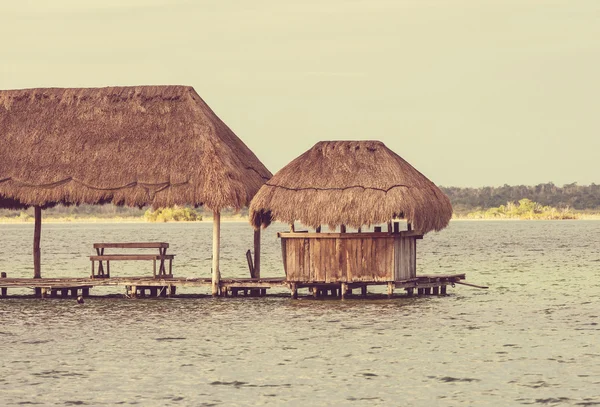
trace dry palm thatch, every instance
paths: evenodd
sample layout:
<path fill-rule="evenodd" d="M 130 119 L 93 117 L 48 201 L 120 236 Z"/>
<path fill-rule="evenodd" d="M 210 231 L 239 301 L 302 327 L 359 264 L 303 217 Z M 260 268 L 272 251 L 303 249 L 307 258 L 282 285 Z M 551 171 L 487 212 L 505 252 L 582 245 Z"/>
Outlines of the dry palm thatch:
<path fill-rule="evenodd" d="M 406 218 L 416 230 L 425 233 L 446 227 L 452 215 L 452 208 L 448 197 L 434 184 L 399 156 L 378 141 L 322 141 L 281 169 L 259 191 L 252 201 L 250 207 L 250 222 L 255 228 L 268 226 L 274 220 L 290 223 L 298 221 L 307 226 L 316 227 L 323 224 L 332 227 L 342 224 L 357 228 L 362 226 L 388 222 L 394 218 Z"/>
<path fill-rule="evenodd" d="M 33 89 L 0 91 L 0 207 L 39 206 L 46 207 L 56 204 L 105 203 L 110 202 L 132 206 L 152 205 L 156 207 L 187 204 L 204 205 L 213 210 L 229 207 L 238 209 L 249 204 L 250 200 L 271 174 L 248 147 L 225 125 L 190 86 L 138 86 L 76 89 Z"/>

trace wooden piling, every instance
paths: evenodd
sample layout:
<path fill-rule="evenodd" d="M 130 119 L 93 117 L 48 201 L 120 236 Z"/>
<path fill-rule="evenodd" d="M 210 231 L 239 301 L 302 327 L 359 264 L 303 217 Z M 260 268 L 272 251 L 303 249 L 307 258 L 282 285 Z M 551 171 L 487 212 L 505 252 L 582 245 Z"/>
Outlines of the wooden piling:
<path fill-rule="evenodd" d="M 447 284 L 446 286 L 445 284 L 440 287 L 440 294 L 442 295 L 446 295 L 447 288 Z"/>
<path fill-rule="evenodd" d="M 367 285 L 365 285 L 361 287 L 361 294 L 363 297 L 367 297 Z"/>
<path fill-rule="evenodd" d="M 341 283 L 340 292 L 341 290 L 341 298 L 344 299 L 347 297 L 348 291 L 348 284 L 346 283 Z"/>
<path fill-rule="evenodd" d="M 437 287 L 433 287 L 433 295 L 439 295 L 439 286 L 435 286 Z"/>
<path fill-rule="evenodd" d="M 1 295 L 2 297 L 6 297 L 7 295 L 7 289 L 8 288 L 5 287 L 1 288 Z M 7 278 L 7 273 L 5 272 L 1 272 L 0 274 L 0 278 L 5 279 L 3 278 Z"/>
<path fill-rule="evenodd" d="M 41 253 L 40 249 L 41 231 L 41 220 L 42 214 L 40 206 L 35 206 L 34 211 L 35 216 L 34 227 L 33 257 L 34 263 L 34 278 L 41 278 Z M 41 288 L 34 288 L 36 298 L 37 297 L 41 297 Z"/>
<path fill-rule="evenodd" d="M 213 242 L 212 265 L 212 295 L 217 297 L 219 293 L 220 279 L 219 261 L 220 245 L 220 213 L 218 210 L 213 212 L 214 217 L 213 220 Z"/>
<path fill-rule="evenodd" d="M 260 278 L 260 262 L 261 240 L 261 232 L 260 227 L 259 229 L 254 231 L 254 274 L 253 278 Z"/>
<path fill-rule="evenodd" d="M 340 225 L 340 233 L 346 233 L 346 225 Z"/>
<path fill-rule="evenodd" d="M 394 283 L 392 282 L 388 282 L 387 287 L 387 292 L 388 298 L 392 298 L 393 297 L 394 289 Z"/>
<path fill-rule="evenodd" d="M 297 287 L 296 283 L 291 283 L 290 285 L 291 295 L 292 299 L 296 299 L 298 298 Z"/>

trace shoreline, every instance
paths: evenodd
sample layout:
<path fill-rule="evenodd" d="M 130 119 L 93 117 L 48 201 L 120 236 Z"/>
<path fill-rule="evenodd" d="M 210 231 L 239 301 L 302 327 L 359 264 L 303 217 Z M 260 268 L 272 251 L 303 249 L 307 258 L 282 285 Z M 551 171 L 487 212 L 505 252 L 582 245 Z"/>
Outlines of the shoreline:
<path fill-rule="evenodd" d="M 198 221 L 180 221 L 158 222 L 149 222 L 142 218 L 50 218 L 44 218 L 43 223 L 63 224 L 78 223 L 84 223 L 91 224 L 96 223 L 100 224 L 105 223 L 138 223 L 151 224 L 174 223 L 212 223 L 214 219 L 208 218 Z M 518 221 L 558 221 L 562 222 L 579 221 L 600 221 L 600 214 L 598 215 L 584 215 L 577 219 L 565 219 L 561 220 L 551 219 L 530 219 L 508 218 L 469 218 L 465 217 L 453 218 L 449 222 L 472 222 L 491 221 L 495 222 Z M 0 224 L 34 224 L 34 219 L 23 220 L 18 218 L 0 218 Z M 221 223 L 249 223 L 248 218 L 230 217 L 232 218 L 221 218 Z"/>

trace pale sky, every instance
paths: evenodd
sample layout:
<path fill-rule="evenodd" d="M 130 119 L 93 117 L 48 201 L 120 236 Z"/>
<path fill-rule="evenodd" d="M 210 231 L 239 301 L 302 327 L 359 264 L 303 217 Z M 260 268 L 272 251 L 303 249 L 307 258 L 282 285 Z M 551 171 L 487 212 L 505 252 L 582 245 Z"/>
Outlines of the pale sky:
<path fill-rule="evenodd" d="M 319 141 L 334 139 L 379 139 L 439 185 L 452 186 L 554 183 L 600 184 L 600 0 L 243 0 L 186 1 L 175 0 L 0 0 L 0 89 L 43 87 L 95 87 L 117 85 L 176 84 L 191 85 L 273 173 Z"/>

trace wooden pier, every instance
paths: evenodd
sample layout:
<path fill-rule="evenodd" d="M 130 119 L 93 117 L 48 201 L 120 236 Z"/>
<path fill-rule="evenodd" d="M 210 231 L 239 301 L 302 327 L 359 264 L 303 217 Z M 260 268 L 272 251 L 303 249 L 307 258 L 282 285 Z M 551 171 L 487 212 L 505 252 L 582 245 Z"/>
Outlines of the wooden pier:
<path fill-rule="evenodd" d="M 312 297 L 333 297 L 346 298 L 353 295 L 367 296 L 369 286 L 386 286 L 388 298 L 394 296 L 395 290 L 405 290 L 407 296 L 418 295 L 446 295 L 448 285 L 453 285 L 465 279 L 465 274 L 454 274 L 450 275 L 422 275 L 407 280 L 367 282 L 343 282 L 339 283 L 287 281 L 283 278 L 251 278 L 221 279 L 219 283 L 219 292 L 222 297 L 245 295 L 246 296 L 265 296 L 270 288 L 288 289 L 292 298 L 298 298 L 300 290 L 306 290 L 306 295 Z M 176 295 L 177 288 L 190 287 L 206 288 L 212 290 L 213 280 L 209 278 L 190 278 L 182 277 L 164 278 L 138 277 L 82 278 L 7 278 L 5 272 L 0 279 L 0 298 L 8 298 L 8 289 L 33 289 L 37 297 L 67 298 L 88 297 L 91 289 L 97 287 L 118 286 L 125 287 L 127 297 L 170 297 Z M 358 293 L 354 294 L 355 289 Z"/>

